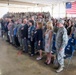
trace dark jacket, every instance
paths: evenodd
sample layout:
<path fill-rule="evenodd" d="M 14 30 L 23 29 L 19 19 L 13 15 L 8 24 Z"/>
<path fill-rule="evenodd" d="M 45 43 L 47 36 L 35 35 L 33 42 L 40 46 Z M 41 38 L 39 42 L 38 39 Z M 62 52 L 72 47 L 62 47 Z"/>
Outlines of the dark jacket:
<path fill-rule="evenodd" d="M 33 41 L 35 37 L 34 38 L 35 28 L 33 25 L 30 29 L 30 37 L 31 41 Z"/>
<path fill-rule="evenodd" d="M 26 23 L 25 25 L 21 27 L 21 36 L 24 40 L 24 38 L 28 39 L 28 25 Z"/>
<path fill-rule="evenodd" d="M 39 41 L 43 41 L 43 33 L 42 29 L 37 29 L 36 37 L 37 39 L 35 40 Z"/>
<path fill-rule="evenodd" d="M 67 28 L 67 33 L 69 36 L 72 30 L 72 26 L 68 27 Z"/>

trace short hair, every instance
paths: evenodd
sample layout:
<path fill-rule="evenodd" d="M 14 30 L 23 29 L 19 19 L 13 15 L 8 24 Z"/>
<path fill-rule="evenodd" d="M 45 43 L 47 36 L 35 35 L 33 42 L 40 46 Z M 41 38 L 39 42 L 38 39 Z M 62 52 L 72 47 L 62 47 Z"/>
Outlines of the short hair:
<path fill-rule="evenodd" d="M 53 30 L 53 24 L 51 20 L 50 22 L 47 22 L 46 26 L 47 24 L 47 29 Z"/>
<path fill-rule="evenodd" d="M 30 24 L 31 22 L 33 26 L 34 25 L 34 21 L 33 20 L 29 20 Z"/>

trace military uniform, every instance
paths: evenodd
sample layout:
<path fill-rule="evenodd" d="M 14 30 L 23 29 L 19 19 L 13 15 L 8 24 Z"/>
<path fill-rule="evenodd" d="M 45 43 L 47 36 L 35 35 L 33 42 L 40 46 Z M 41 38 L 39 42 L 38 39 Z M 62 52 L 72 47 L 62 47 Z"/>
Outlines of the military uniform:
<path fill-rule="evenodd" d="M 64 66 L 64 50 L 68 42 L 68 38 L 67 31 L 65 28 L 66 27 L 63 27 L 59 28 L 59 29 L 57 33 L 56 40 L 56 52 L 57 60 L 60 65 L 60 66 Z M 60 51 L 60 49 L 61 49 L 61 50 Z"/>

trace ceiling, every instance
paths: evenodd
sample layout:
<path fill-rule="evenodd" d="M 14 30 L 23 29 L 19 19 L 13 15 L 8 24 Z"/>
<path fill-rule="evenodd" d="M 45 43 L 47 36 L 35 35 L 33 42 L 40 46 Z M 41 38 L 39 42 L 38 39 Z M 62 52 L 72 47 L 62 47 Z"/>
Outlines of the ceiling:
<path fill-rule="evenodd" d="M 76 1 L 76 0 L 11 0 L 9 1 L 14 1 L 27 2 L 33 3 L 46 4 L 54 3 L 61 2 L 65 2 Z"/>
<path fill-rule="evenodd" d="M 8 1 L 9 1 L 10 4 L 20 4 L 33 5 L 31 6 L 36 5 L 42 6 L 49 5 L 50 5 L 54 3 L 55 5 L 55 3 L 58 4 L 56 3 L 67 2 L 76 1 L 76 0 L 5 0 L 0 0 L 0 4 L 1 2 L 4 3 L 8 3 Z"/>

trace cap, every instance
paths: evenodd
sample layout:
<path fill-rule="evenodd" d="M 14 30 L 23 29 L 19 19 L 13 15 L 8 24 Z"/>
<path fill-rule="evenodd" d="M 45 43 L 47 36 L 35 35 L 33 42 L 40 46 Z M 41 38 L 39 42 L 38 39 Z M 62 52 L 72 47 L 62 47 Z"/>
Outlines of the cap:
<path fill-rule="evenodd" d="M 64 24 L 64 20 L 60 19 L 59 18 L 58 23 Z"/>

